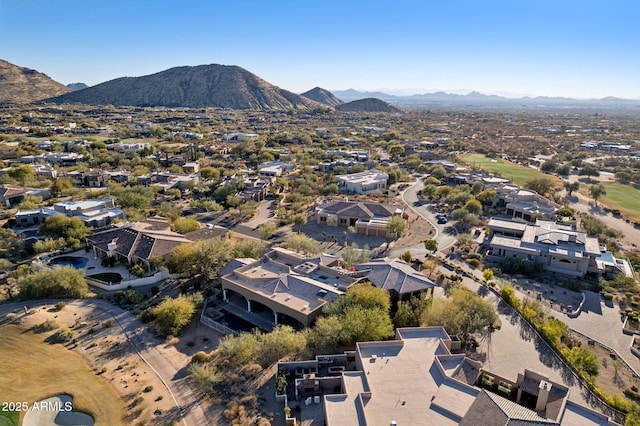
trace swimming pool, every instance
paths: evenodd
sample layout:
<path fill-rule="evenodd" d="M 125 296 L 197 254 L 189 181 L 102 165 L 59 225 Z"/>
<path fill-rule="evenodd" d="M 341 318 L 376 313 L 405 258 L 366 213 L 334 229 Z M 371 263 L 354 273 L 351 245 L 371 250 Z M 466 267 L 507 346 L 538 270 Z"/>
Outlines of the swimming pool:
<path fill-rule="evenodd" d="M 82 269 L 86 266 L 88 262 L 88 258 L 84 257 L 76 256 L 60 256 L 50 260 L 49 265 L 68 265 L 72 266 L 77 269 Z"/>
<path fill-rule="evenodd" d="M 119 273 L 111 272 L 104 272 L 102 273 L 95 274 L 91 275 L 88 275 L 88 278 L 92 278 L 103 282 L 114 284 L 119 283 L 122 281 L 123 277 Z"/>

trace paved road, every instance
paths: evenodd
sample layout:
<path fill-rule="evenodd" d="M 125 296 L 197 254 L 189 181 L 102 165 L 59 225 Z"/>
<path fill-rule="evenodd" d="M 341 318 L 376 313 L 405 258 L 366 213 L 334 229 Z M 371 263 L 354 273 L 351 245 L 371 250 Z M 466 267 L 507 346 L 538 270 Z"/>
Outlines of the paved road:
<path fill-rule="evenodd" d="M 432 237 L 438 241 L 438 251 L 443 254 L 446 249 L 456 243 L 456 239 L 457 233 L 454 227 L 448 224 L 438 224 L 434 213 L 431 212 L 426 205 L 417 205 L 418 197 L 418 193 L 425 185 L 419 177 L 418 181 L 401 193 L 400 195 L 407 206 L 430 223 L 435 230 L 435 235 Z M 408 249 L 416 257 L 425 257 L 429 254 L 422 243 Z M 403 252 L 407 251 L 407 247 L 400 249 L 394 249 L 389 252 L 389 257 L 399 257 Z"/>
<path fill-rule="evenodd" d="M 635 371 L 640 372 L 640 360 L 631 352 L 630 347 L 634 336 L 624 334 L 622 330 L 623 322 L 621 315 L 619 313 L 619 307 L 612 302 L 602 303 L 601 297 L 598 293 L 585 291 L 586 299 L 580 314 L 575 318 L 571 318 L 563 313 L 551 310 L 550 314 L 567 324 L 570 328 L 579 332 L 587 336 L 616 350 L 622 357 Z"/>
<path fill-rule="evenodd" d="M 248 228 L 254 229 L 258 229 L 262 224 L 267 223 L 269 219 L 273 217 L 274 204 L 274 200 L 262 200 L 258 205 L 256 210 L 256 214 L 248 221 L 240 224 Z"/>
<path fill-rule="evenodd" d="M 97 299 L 67 301 L 67 305 L 91 307 L 108 313 L 115 319 L 122 329 L 125 335 L 142 360 L 154 370 L 173 396 L 177 407 L 182 414 L 183 424 L 190 426 L 205 425 L 209 424 L 197 399 L 185 381 L 186 369 L 178 370 L 165 358 L 157 350 L 151 336 L 146 332 L 146 328 L 134 315 L 115 306 L 106 301 Z M 0 313 L 4 317 L 7 313 L 21 310 L 25 306 L 32 308 L 57 302 L 57 300 L 42 300 L 8 304 L 0 306 Z"/>

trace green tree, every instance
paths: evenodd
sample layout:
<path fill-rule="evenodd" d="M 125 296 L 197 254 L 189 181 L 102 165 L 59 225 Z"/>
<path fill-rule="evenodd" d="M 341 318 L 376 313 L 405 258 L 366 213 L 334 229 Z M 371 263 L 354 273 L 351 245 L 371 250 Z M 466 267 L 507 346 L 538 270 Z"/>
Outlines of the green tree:
<path fill-rule="evenodd" d="M 393 323 L 396 328 L 409 327 L 416 327 L 420 326 L 420 320 L 423 314 L 430 304 L 431 300 L 430 298 L 418 297 L 413 297 L 407 301 L 399 301 L 398 303 L 396 312 L 393 318 Z"/>
<path fill-rule="evenodd" d="M 431 176 L 435 177 L 437 179 L 442 180 L 445 176 L 446 178 L 447 173 L 446 169 L 441 165 L 435 165 L 431 170 Z"/>
<path fill-rule="evenodd" d="M 571 196 L 573 192 L 578 191 L 580 186 L 580 183 L 576 181 L 577 182 L 573 182 L 565 181 L 563 184 L 563 186 L 569 196 Z"/>
<path fill-rule="evenodd" d="M 368 282 L 363 282 L 351 286 L 343 296 L 339 297 L 332 302 L 326 305 L 323 309 L 323 313 L 327 315 L 335 314 L 340 315 L 344 314 L 350 306 L 357 305 L 367 308 L 379 308 L 388 313 L 391 306 L 390 297 L 389 293 L 385 290 L 377 287 Z"/>
<path fill-rule="evenodd" d="M 434 254 L 435 254 L 438 249 L 438 241 L 434 239 L 428 239 L 424 241 L 425 249 L 431 251 L 433 255 Z"/>
<path fill-rule="evenodd" d="M 482 206 L 481 202 L 476 199 L 471 199 L 462 207 L 470 213 L 475 214 L 477 215 L 482 213 Z"/>
<path fill-rule="evenodd" d="M 236 195 L 228 195 L 225 200 L 225 205 L 229 208 L 234 208 L 238 207 L 241 203 L 242 202 L 242 198 L 240 196 Z"/>
<path fill-rule="evenodd" d="M 251 239 L 244 239 L 239 241 L 238 241 L 233 245 L 232 254 L 233 258 L 248 258 L 259 259 L 265 251 L 266 246 L 262 241 Z"/>
<path fill-rule="evenodd" d="M 271 223 L 266 223 L 262 225 L 261 225 L 259 229 L 260 236 L 262 240 L 266 240 L 268 239 L 276 232 L 277 228 L 275 224 Z"/>
<path fill-rule="evenodd" d="M 427 184 L 421 191 L 422 196 L 424 197 L 431 198 L 435 195 L 437 188 L 437 186 L 433 184 Z"/>
<path fill-rule="evenodd" d="M 398 238 L 404 236 L 407 231 L 409 226 L 406 220 L 399 216 L 392 216 L 387 222 L 385 228 L 388 233 L 396 235 Z"/>
<path fill-rule="evenodd" d="M 306 334 L 301 332 L 296 332 L 292 327 L 285 325 L 278 325 L 270 333 L 260 334 L 258 341 L 257 362 L 264 368 L 278 361 L 288 355 L 294 357 L 299 356 L 305 351 L 307 344 Z"/>
<path fill-rule="evenodd" d="M 335 315 L 323 316 L 318 317 L 313 328 L 309 330 L 307 338 L 308 347 L 312 353 L 317 354 L 327 353 L 332 354 L 338 352 L 346 339 L 343 335 L 343 324 L 341 316 Z"/>
<path fill-rule="evenodd" d="M 473 183 L 471 191 L 473 195 L 477 195 L 476 196 L 481 193 L 484 189 L 484 183 L 481 181 L 477 181 Z"/>
<path fill-rule="evenodd" d="M 196 262 L 195 244 L 192 243 L 188 244 L 183 244 L 175 248 L 172 252 L 166 264 L 167 267 L 171 273 L 184 273 L 192 271 L 195 266 Z"/>
<path fill-rule="evenodd" d="M 482 203 L 484 205 L 491 205 L 497 193 L 496 191 L 491 189 L 488 189 L 483 191 L 476 195 L 476 199 Z"/>
<path fill-rule="evenodd" d="M 196 309 L 193 301 L 186 297 L 181 296 L 177 298 L 166 297 L 160 304 L 150 309 L 150 313 L 153 318 L 154 325 L 163 333 L 173 335 L 177 335 L 181 329 L 189 323 Z"/>
<path fill-rule="evenodd" d="M 483 272 L 483 277 L 486 282 L 490 282 L 494 280 L 494 273 L 492 269 L 484 269 Z"/>
<path fill-rule="evenodd" d="M 200 175 L 202 179 L 208 180 L 217 179 L 220 177 L 220 172 L 218 169 L 211 167 L 203 167 L 200 171 Z"/>
<path fill-rule="evenodd" d="M 583 167 L 579 169 L 578 174 L 578 175 L 582 176 L 593 177 L 597 177 L 601 174 L 600 173 L 598 169 L 595 165 L 590 163 L 586 163 Z"/>
<path fill-rule="evenodd" d="M 390 146 L 389 145 L 388 151 L 389 155 L 396 161 L 404 154 L 405 150 L 403 146 L 398 144 L 394 144 Z"/>
<path fill-rule="evenodd" d="M 439 325 L 444 327 L 451 334 L 455 334 L 459 335 L 466 341 L 471 334 L 486 329 L 496 321 L 497 317 L 495 308 L 490 302 L 486 301 L 477 294 L 459 285 L 453 287 L 450 292 L 450 297 L 446 299 L 435 298 L 430 308 L 425 311 L 422 317 L 422 325 L 429 326 Z"/>
<path fill-rule="evenodd" d="M 52 183 L 50 187 L 50 191 L 53 196 L 60 196 L 65 195 L 74 188 L 72 182 L 67 179 L 59 178 Z"/>
<path fill-rule="evenodd" d="M 27 182 L 34 179 L 35 175 L 35 170 L 31 167 L 27 165 L 21 165 L 11 169 L 7 173 L 8 176 L 16 180 L 24 185 L 26 181 Z"/>
<path fill-rule="evenodd" d="M 77 217 L 73 217 L 69 218 L 60 214 L 56 214 L 47 218 L 44 223 L 40 225 L 39 230 L 41 235 L 55 239 L 64 238 L 68 247 L 79 247 L 82 240 L 83 240 L 90 235 L 91 231 L 82 220 Z"/>
<path fill-rule="evenodd" d="M 206 280 L 213 280 L 217 275 L 219 270 L 231 260 L 232 251 L 229 241 L 223 237 L 199 241 L 194 248 L 195 267 L 196 272 L 203 276 Z"/>
<path fill-rule="evenodd" d="M 221 376 L 213 365 L 204 363 L 194 363 L 189 366 L 189 377 L 195 384 L 197 388 L 207 395 L 214 395 L 214 385 L 219 381 Z"/>
<path fill-rule="evenodd" d="M 285 247 L 290 250 L 302 253 L 309 255 L 313 255 L 317 254 L 321 252 L 321 248 L 319 243 L 305 234 L 298 233 L 290 236 L 286 239 L 285 243 Z"/>
<path fill-rule="evenodd" d="M 149 207 L 151 207 L 151 204 L 155 197 L 156 191 L 154 188 L 137 185 L 129 187 L 125 187 L 119 184 L 109 183 L 109 191 L 116 199 L 117 204 L 124 208 L 134 208 L 139 209 Z"/>
<path fill-rule="evenodd" d="M 597 184 L 599 185 L 592 185 L 589 189 L 590 194 L 597 206 L 597 201 L 601 196 L 606 195 L 606 191 L 605 187 L 601 184 Z"/>
<path fill-rule="evenodd" d="M 554 187 L 554 182 L 550 179 L 546 177 L 542 177 L 536 178 L 530 180 L 525 183 L 524 187 L 532 190 L 543 196 L 547 195 Z"/>
<path fill-rule="evenodd" d="M 626 171 L 619 171 L 615 173 L 615 178 L 620 182 L 625 184 L 630 182 L 632 180 L 633 176 L 632 172 Z"/>
<path fill-rule="evenodd" d="M 183 234 L 200 229 L 200 225 L 198 221 L 192 218 L 184 217 L 179 217 L 171 223 L 171 230 L 178 233 Z"/>
<path fill-rule="evenodd" d="M 298 234 L 299 232 L 300 234 L 302 225 L 306 224 L 307 222 L 307 215 L 304 213 L 298 213 L 294 215 L 293 215 L 291 219 L 292 223 L 297 226 L 298 226 Z"/>
<path fill-rule="evenodd" d="M 42 205 L 43 201 L 42 197 L 33 195 L 27 195 L 19 205 L 18 208 L 22 210 L 31 210 L 40 208 Z"/>
<path fill-rule="evenodd" d="M 366 244 L 361 250 L 356 243 L 352 243 L 351 245 L 345 248 L 342 252 L 341 256 L 344 268 L 351 268 L 353 265 L 368 262 L 370 259 L 370 252 L 368 247 Z"/>
<path fill-rule="evenodd" d="M 393 325 L 388 312 L 380 308 L 370 308 L 360 305 L 354 305 L 346 309 L 342 317 L 342 321 L 343 325 L 342 329 L 344 334 L 347 339 L 345 343 L 353 348 L 357 342 L 372 341 L 377 341 L 386 339 L 393 336 Z"/>
<path fill-rule="evenodd" d="M 76 269 L 71 266 L 56 267 L 51 270 L 45 269 L 19 278 L 18 283 L 21 297 L 28 298 L 81 298 L 86 296 L 89 291 L 88 286 L 84 278 L 84 271 Z"/>
<path fill-rule="evenodd" d="M 564 352 L 568 359 L 574 367 L 590 376 L 595 377 L 599 374 L 599 364 L 597 356 L 589 351 L 585 348 L 579 346 L 575 346 L 569 350 L 565 350 Z"/>

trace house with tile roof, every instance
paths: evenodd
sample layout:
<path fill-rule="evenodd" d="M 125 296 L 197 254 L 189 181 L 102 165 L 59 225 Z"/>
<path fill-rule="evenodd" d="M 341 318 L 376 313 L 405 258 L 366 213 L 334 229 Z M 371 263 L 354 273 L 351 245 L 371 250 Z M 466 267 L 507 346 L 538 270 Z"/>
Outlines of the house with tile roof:
<path fill-rule="evenodd" d="M 395 236 L 390 234 L 385 229 L 390 218 L 394 216 L 402 217 L 404 210 L 401 206 L 372 202 L 352 202 L 339 199 L 335 199 L 324 204 L 317 206 L 315 210 L 315 222 L 320 225 L 349 227 L 351 226 L 356 229 L 356 233 L 365 235 L 391 238 Z"/>
<path fill-rule="evenodd" d="M 355 351 L 341 355 L 321 355 L 310 361 L 279 362 L 275 370 L 294 383 L 281 398 L 287 404 L 299 403 L 303 405 L 322 404 L 322 415 L 325 426 L 360 425 L 374 426 L 417 425 L 453 425 L 476 426 L 480 425 L 593 426 L 612 426 L 618 424 L 605 415 L 570 400 L 570 389 L 559 383 L 553 382 L 545 375 L 526 369 L 514 380 L 504 379 L 482 369 L 482 364 L 461 354 L 452 353 L 455 343 L 442 327 L 397 328 L 395 340 L 357 343 Z"/>
<path fill-rule="evenodd" d="M 226 238 L 228 230 L 222 227 L 206 228 L 193 231 L 184 235 L 171 231 L 171 225 L 165 218 L 157 217 L 151 217 L 140 222 L 130 223 L 121 223 L 96 230 L 86 239 L 88 248 L 93 249 L 94 256 L 103 258 L 114 257 L 118 260 L 130 264 L 139 264 L 151 271 L 151 259 L 168 257 L 174 249 L 180 245 L 191 243 L 198 240 L 221 237 Z"/>
<path fill-rule="evenodd" d="M 436 284 L 426 276 L 420 272 L 415 270 L 408 263 L 401 259 L 380 258 L 364 263 L 355 265 L 354 268 L 375 286 L 386 290 L 390 293 L 393 304 L 401 300 L 408 300 L 412 297 L 426 294 L 433 295 Z"/>
<path fill-rule="evenodd" d="M 333 256 L 323 255 L 310 258 L 280 247 L 273 248 L 260 259 L 247 264 L 237 263 L 235 269 L 223 268 L 220 275 L 224 301 L 229 301 L 233 296 L 246 304 L 246 314 L 256 314 L 260 311 L 268 313 L 273 324 L 286 323 L 300 327 L 309 327 L 321 312 L 323 306 L 342 294 L 359 279 L 350 275 L 350 272 L 336 265 L 337 258 Z M 245 319 L 251 321 L 253 315 L 247 315 Z"/>

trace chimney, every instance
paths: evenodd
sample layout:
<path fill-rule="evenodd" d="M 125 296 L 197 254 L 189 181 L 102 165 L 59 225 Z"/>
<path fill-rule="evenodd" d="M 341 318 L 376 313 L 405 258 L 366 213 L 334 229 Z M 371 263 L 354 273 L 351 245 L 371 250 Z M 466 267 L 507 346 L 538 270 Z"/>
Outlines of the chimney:
<path fill-rule="evenodd" d="M 535 411 L 540 412 L 545 411 L 552 384 L 546 381 L 542 380 L 540 381 L 538 397 L 536 404 Z"/>

